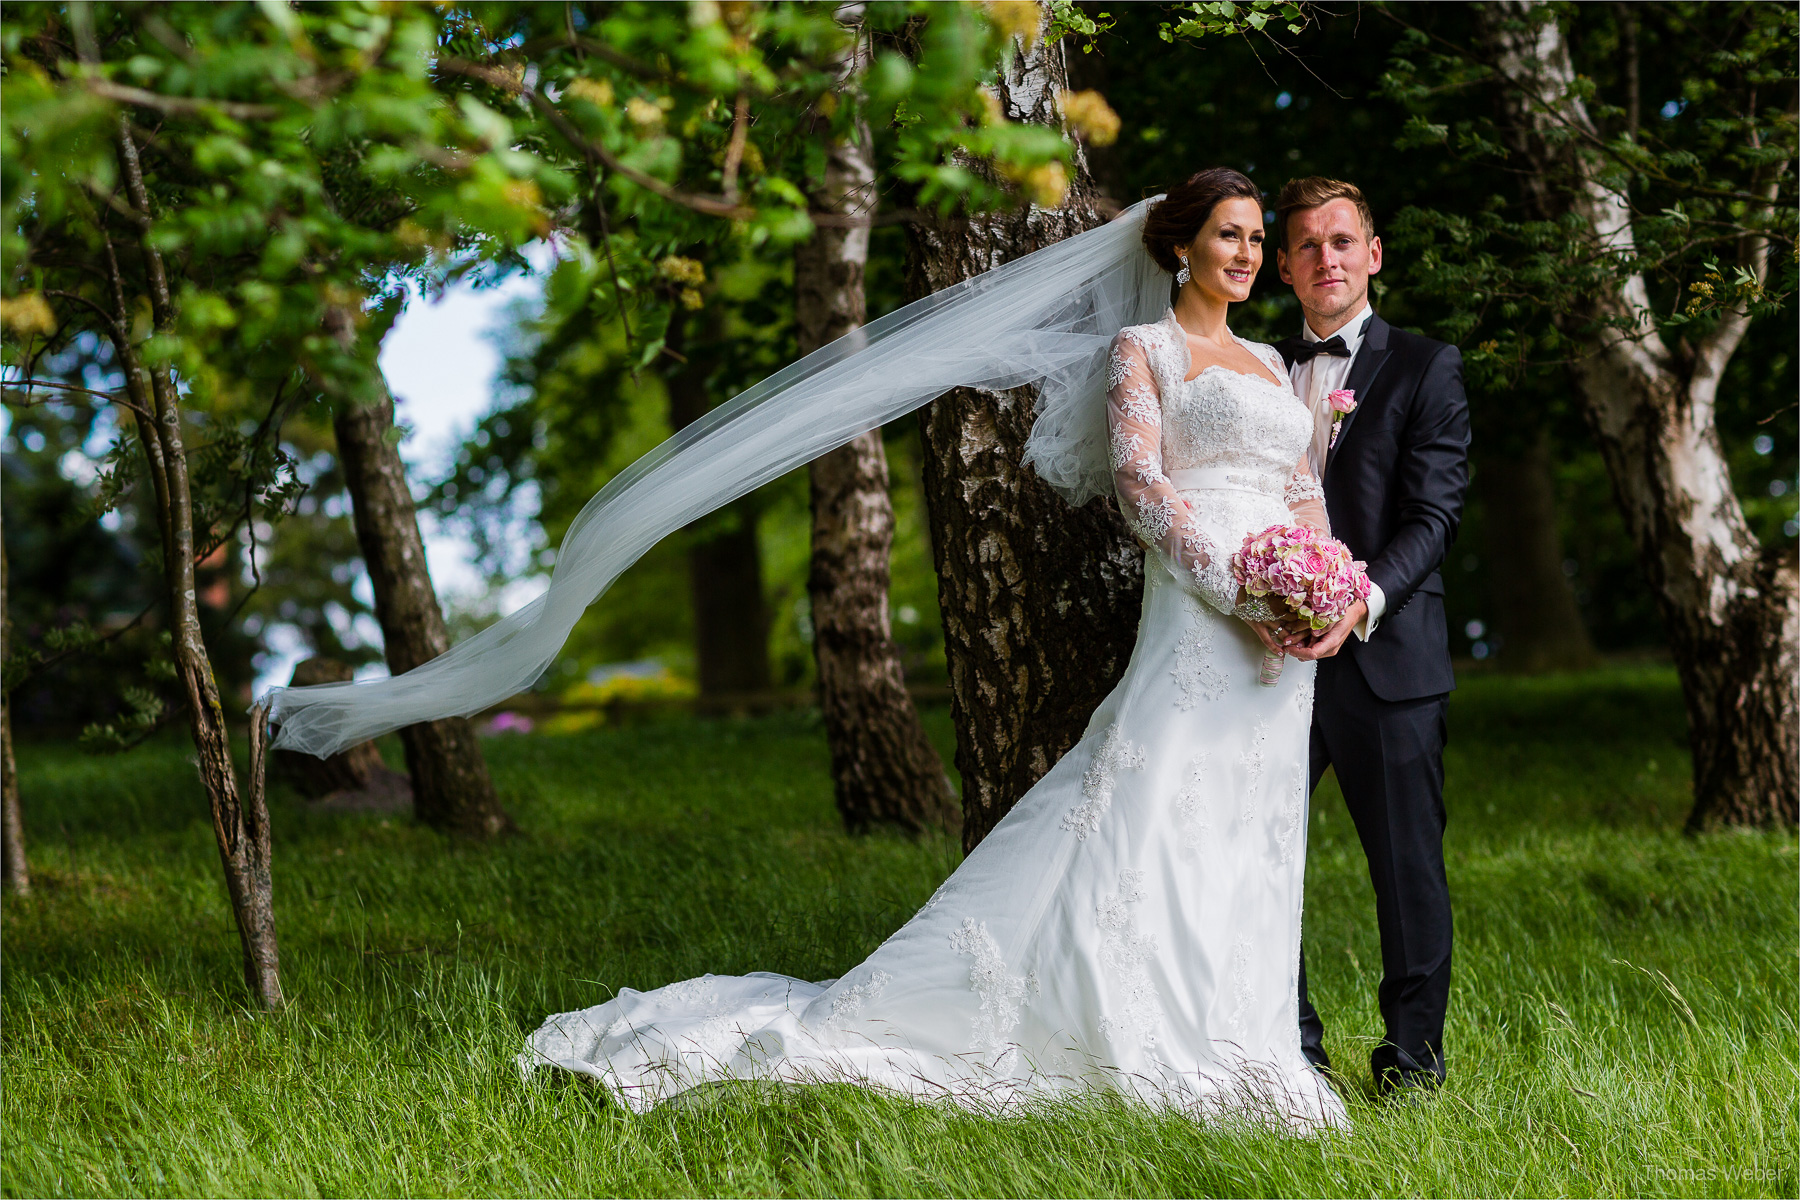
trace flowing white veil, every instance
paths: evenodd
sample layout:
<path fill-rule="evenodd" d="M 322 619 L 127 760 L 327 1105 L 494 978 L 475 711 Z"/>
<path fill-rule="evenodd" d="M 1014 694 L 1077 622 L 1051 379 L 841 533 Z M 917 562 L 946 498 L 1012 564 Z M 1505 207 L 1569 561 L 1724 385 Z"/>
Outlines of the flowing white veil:
<path fill-rule="evenodd" d="M 1072 505 L 1111 491 L 1104 411 L 1106 351 L 1119 328 L 1160 319 L 1169 300 L 1169 279 L 1141 246 L 1143 215 L 1158 197 L 1135 205 L 1104 226 L 1052 245 L 901 308 L 800 359 L 717 408 L 628 467 L 590 500 L 566 532 L 548 591 L 531 603 L 426 664 L 385 680 L 273 689 L 266 698 L 275 747 L 324 756 L 408 724 L 477 713 L 531 686 L 554 659 L 586 607 L 660 539 L 771 480 L 959 386 L 1004 389 L 1043 381 L 1025 460 Z"/>

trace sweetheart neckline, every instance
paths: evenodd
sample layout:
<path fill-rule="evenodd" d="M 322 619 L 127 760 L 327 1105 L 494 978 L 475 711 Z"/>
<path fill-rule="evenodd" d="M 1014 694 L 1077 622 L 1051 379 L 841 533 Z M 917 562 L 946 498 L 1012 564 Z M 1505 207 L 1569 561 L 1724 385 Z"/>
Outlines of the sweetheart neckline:
<path fill-rule="evenodd" d="M 1253 380 L 1286 393 L 1294 398 L 1299 399 L 1298 395 L 1292 391 L 1290 386 L 1284 385 L 1258 373 L 1236 371 L 1221 364 L 1211 364 L 1201 369 L 1195 376 L 1182 380 L 1183 385 L 1194 382 L 1204 377 L 1208 372 L 1218 370 L 1241 378 Z"/>

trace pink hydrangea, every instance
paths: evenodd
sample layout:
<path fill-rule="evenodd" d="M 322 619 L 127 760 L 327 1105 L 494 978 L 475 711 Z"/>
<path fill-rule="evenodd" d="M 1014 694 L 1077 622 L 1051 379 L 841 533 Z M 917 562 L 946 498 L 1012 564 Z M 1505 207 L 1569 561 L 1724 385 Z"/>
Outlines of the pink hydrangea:
<path fill-rule="evenodd" d="M 1254 597 L 1277 596 L 1316 630 L 1327 628 L 1343 618 L 1357 601 L 1367 599 L 1371 589 L 1364 563 L 1354 559 L 1344 543 L 1304 525 L 1274 525 L 1247 538 L 1242 549 L 1231 558 L 1235 579 Z"/>

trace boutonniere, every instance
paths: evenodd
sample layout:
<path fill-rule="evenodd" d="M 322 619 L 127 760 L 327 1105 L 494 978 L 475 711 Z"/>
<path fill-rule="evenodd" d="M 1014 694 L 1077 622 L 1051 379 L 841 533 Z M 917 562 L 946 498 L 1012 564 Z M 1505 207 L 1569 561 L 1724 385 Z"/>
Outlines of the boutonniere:
<path fill-rule="evenodd" d="M 1355 392 L 1350 389 L 1338 389 L 1329 392 L 1325 398 L 1327 403 L 1334 414 L 1328 450 L 1334 448 L 1338 439 L 1344 417 L 1356 408 Z"/>

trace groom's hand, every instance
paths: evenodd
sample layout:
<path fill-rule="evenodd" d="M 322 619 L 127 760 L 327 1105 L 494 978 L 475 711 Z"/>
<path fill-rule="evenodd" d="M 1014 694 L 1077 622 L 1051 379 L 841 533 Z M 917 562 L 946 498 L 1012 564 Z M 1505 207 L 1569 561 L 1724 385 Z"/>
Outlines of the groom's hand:
<path fill-rule="evenodd" d="M 1297 646 L 1289 651 L 1295 658 L 1304 661 L 1314 661 L 1335 655 L 1360 622 L 1367 616 L 1367 602 L 1358 600 L 1339 622 L 1321 632 L 1319 636 L 1308 644 Z"/>

